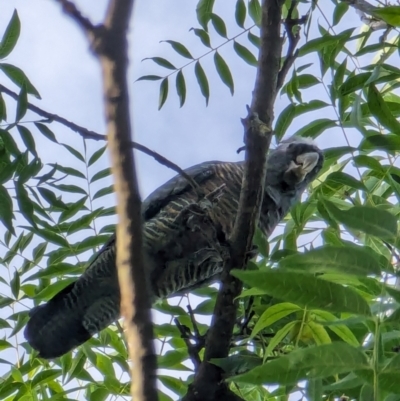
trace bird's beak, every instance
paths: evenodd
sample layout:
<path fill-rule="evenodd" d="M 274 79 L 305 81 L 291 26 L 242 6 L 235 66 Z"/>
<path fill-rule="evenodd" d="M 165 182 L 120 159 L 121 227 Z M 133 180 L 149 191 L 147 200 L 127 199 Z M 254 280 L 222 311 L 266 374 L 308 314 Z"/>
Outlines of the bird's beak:
<path fill-rule="evenodd" d="M 311 172 L 317 164 L 319 159 L 319 154 L 315 152 L 311 152 L 309 153 L 305 153 L 300 155 L 296 158 L 296 162 L 292 161 L 286 173 L 291 172 L 295 174 L 300 182 L 302 182 L 307 174 Z"/>
<path fill-rule="evenodd" d="M 302 169 L 306 175 L 307 174 L 310 173 L 314 168 L 318 162 L 319 158 L 319 154 L 315 152 L 309 152 L 311 153 L 306 153 L 298 156 L 296 159 L 297 164 L 301 165 Z"/>

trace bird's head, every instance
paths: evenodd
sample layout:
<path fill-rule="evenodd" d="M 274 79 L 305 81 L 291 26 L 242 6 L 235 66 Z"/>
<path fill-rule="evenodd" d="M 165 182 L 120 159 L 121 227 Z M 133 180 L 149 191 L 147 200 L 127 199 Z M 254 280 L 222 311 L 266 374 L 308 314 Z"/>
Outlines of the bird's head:
<path fill-rule="evenodd" d="M 323 164 L 324 157 L 322 152 L 310 138 L 292 137 L 280 142 L 279 146 L 270 153 L 268 160 L 267 184 L 272 185 L 282 185 L 288 189 L 304 189 L 309 183 L 315 179 Z"/>

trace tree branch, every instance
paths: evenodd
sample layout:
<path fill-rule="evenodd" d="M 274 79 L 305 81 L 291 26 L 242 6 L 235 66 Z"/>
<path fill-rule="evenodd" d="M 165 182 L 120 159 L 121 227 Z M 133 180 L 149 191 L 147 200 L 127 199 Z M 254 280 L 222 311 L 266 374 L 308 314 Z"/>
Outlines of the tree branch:
<path fill-rule="evenodd" d="M 197 374 L 184 399 L 186 401 L 210 401 L 231 399 L 240 400 L 238 396 L 228 389 L 227 385 L 223 381 L 222 370 L 208 361 L 214 358 L 228 357 L 234 325 L 236 320 L 237 304 L 236 297 L 240 294 L 243 284 L 229 273 L 232 268 L 244 268 L 247 262 L 248 256 L 252 246 L 252 241 L 259 217 L 265 182 L 267 153 L 272 135 L 271 127 L 274 115 L 273 108 L 277 92 L 277 84 L 282 47 L 282 40 L 280 35 L 281 21 L 281 15 L 283 0 L 264 0 L 262 7 L 261 41 L 256 82 L 253 94 L 252 105 L 248 116 L 244 122 L 246 131 L 244 139 L 246 147 L 245 166 L 238 211 L 232 235 L 230 239 L 231 245 L 230 259 L 226 264 L 222 278 L 222 283 L 217 299 L 212 322 L 207 338 L 204 360 L 201 365 Z"/>
<path fill-rule="evenodd" d="M 80 135 L 85 139 L 90 139 L 98 141 L 106 141 L 108 137 L 95 132 L 74 123 L 56 114 L 50 113 L 28 102 L 27 106 L 28 109 L 50 121 L 55 121 L 67 127 Z M 131 141 L 130 146 L 135 149 L 154 158 L 157 162 L 174 171 L 184 177 L 197 192 L 198 190 L 198 184 L 180 167 L 160 154 L 137 142 Z M 7 94 L 15 100 L 18 100 L 18 94 L 12 91 L 6 87 L 0 84 L 0 91 Z"/>
<path fill-rule="evenodd" d="M 128 57 L 127 33 L 134 0 L 110 0 L 104 25 L 94 27 L 88 19 L 83 17 L 74 4 L 67 0 L 57 0 L 62 4 L 65 12 L 78 23 L 91 41 L 92 49 L 99 59 L 102 68 L 105 111 L 107 127 L 107 137 L 109 144 L 112 168 L 115 179 L 114 185 L 117 196 L 117 211 L 119 218 L 117 229 L 117 249 L 116 262 L 121 293 L 121 312 L 125 319 L 126 332 L 129 348 L 129 354 L 132 361 L 131 376 L 131 394 L 135 401 L 157 400 L 156 377 L 156 360 L 153 341 L 153 330 L 150 310 L 151 306 L 143 255 L 141 201 L 139 193 L 133 153 L 130 149 L 131 137 L 131 128 L 127 79 Z"/>

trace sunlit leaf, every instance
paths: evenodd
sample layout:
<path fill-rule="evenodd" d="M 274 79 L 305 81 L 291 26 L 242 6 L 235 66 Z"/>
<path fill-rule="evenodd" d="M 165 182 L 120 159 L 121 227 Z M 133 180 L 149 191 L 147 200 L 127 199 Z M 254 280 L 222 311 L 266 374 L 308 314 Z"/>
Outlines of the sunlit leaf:
<path fill-rule="evenodd" d="M 374 235 L 381 238 L 386 239 L 395 237 L 397 234 L 397 222 L 392 214 L 384 210 L 375 207 L 365 206 L 355 206 L 347 210 L 342 210 L 337 207 L 331 202 L 324 199 L 324 203 L 331 215 L 339 222 L 350 228 L 362 231 L 367 234 Z"/>
<path fill-rule="evenodd" d="M 366 301 L 356 292 L 352 289 L 335 283 L 324 280 L 311 274 L 293 271 L 281 271 L 276 269 L 265 271 L 247 271 L 233 270 L 232 274 L 239 278 L 248 285 L 262 290 L 267 294 L 283 301 L 297 304 L 297 305 L 337 312 L 349 312 L 368 316 L 371 314 L 370 309 Z"/>
<path fill-rule="evenodd" d="M 249 372 L 235 377 L 235 381 L 258 385 L 265 384 L 293 384 L 305 378 L 322 378 L 332 376 L 337 374 L 360 370 L 369 370 L 370 366 L 364 353 L 356 348 L 344 343 L 336 342 L 329 344 L 307 348 L 295 351 L 286 356 L 270 361 L 259 367 L 255 368 Z"/>

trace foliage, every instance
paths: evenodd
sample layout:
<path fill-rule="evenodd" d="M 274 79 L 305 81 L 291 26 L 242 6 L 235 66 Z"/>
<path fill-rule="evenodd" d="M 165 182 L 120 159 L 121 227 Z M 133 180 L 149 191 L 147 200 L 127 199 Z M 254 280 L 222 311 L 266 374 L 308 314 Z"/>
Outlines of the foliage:
<path fill-rule="evenodd" d="M 325 3 L 303 3 L 300 8 L 301 13 L 309 12 L 297 60 L 281 92 L 286 102 L 283 110 L 276 110 L 275 131 L 278 140 L 290 133 L 322 140 L 328 136 L 345 138 L 347 146 L 324 148 L 326 160 L 323 170 L 303 201 L 295 206 L 268 243 L 259 234 L 255 240 L 261 249 L 257 262 L 250 262 L 248 271 L 234 271 L 247 286 L 240 298 L 240 315 L 230 358 L 212 361 L 224 370 L 233 390 L 246 400 L 276 400 L 299 391 L 309 400 L 335 399 L 344 394 L 352 399 L 400 400 L 399 338 L 400 292 L 396 281 L 399 256 L 398 222 L 400 191 L 400 170 L 397 159 L 400 148 L 400 97 L 397 92 L 400 75 L 397 31 L 389 30 L 382 35 L 365 28 L 346 4 L 334 1 L 330 17 L 324 11 Z M 15 121 L 0 92 L 0 120 L 5 122 L 0 131 L 0 217 L 2 234 L 0 240 L 2 274 L 0 278 L 0 366 L 0 398 L 5 400 L 78 399 L 81 390 L 87 400 L 117 399 L 129 393 L 127 351 L 118 326 L 111 326 L 77 350 L 49 363 L 37 358 L 20 334 L 28 318 L 28 308 L 50 298 L 83 270 L 91 252 L 104 243 L 113 226 L 105 223 L 104 217 L 115 215 L 113 207 L 95 207 L 97 201 L 112 193 L 109 169 L 101 170 L 97 167 L 105 151 L 104 146 L 90 153 L 86 142 L 73 148 L 62 143 L 56 124 L 46 121 L 25 122 L 29 95 L 40 98 L 39 92 L 19 67 L 0 62 L 0 70 L 21 89 L 15 107 Z M 166 103 L 173 74 L 180 105 L 184 106 L 187 93 L 185 78 L 192 67 L 205 103 L 221 88 L 209 84 L 209 77 L 216 73 L 233 95 L 236 79 L 220 50 L 229 48 L 250 66 L 256 66 L 256 53 L 259 43 L 260 3 L 256 0 L 239 0 L 221 16 L 213 12 L 214 0 L 200 0 L 196 9 L 199 25 L 191 31 L 205 47 L 205 53 L 196 56 L 181 42 L 169 39 L 164 42 L 187 61 L 179 68 L 163 57 L 150 57 L 160 68 L 160 74 L 143 76 L 139 80 L 160 81 L 159 108 Z M 154 308 L 169 318 L 171 323 L 156 324 L 156 334 L 162 344 L 159 359 L 162 401 L 184 395 L 193 373 L 185 343 L 172 319 L 177 316 L 181 324 L 193 329 L 191 318 L 182 307 L 163 301 Z M 206 333 L 217 290 L 211 287 L 193 291 L 200 301 L 194 309 L 201 334 Z M 38 140 L 44 140 L 74 157 L 74 163 L 43 165 Z M 21 23 L 16 11 L 5 29 L 0 46 L 0 59 L 7 57 L 17 43 Z M 202 63 L 205 57 L 213 57 L 216 71 L 206 71 Z M 382 10 L 374 14 L 395 25 Z M 234 35 L 227 30 L 233 20 L 237 26 Z M 279 385 L 274 391 L 264 385 Z M 398 8 L 393 8 L 392 16 L 398 15 Z"/>

